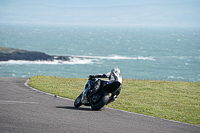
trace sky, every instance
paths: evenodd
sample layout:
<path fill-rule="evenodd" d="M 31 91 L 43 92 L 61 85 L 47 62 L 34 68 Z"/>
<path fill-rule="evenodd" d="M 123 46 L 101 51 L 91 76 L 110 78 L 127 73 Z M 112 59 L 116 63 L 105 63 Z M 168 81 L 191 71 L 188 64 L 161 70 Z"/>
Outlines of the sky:
<path fill-rule="evenodd" d="M 33 0 L 35 1 L 31 0 L 1 0 L 0 4 L 1 3 L 6 4 L 20 4 L 25 3 L 23 4 L 36 3 L 43 3 L 51 5 L 60 6 L 75 6 L 80 7 L 87 6 L 85 7 L 96 6 L 109 6 L 126 5 L 130 5 L 139 4 L 148 3 L 159 2 L 159 0 Z"/>
<path fill-rule="evenodd" d="M 98 6 L 111 6 L 128 5 L 146 4 L 153 3 L 174 3 L 191 2 L 198 2 L 199 0 L 165 0 L 1 0 L 0 3 L 9 4 L 23 4 L 21 3 L 27 4 L 38 3 L 42 3 L 51 5 L 60 6 L 73 6 L 80 7 L 87 6 L 85 7 Z"/>
<path fill-rule="evenodd" d="M 200 0 L 136 0 L 0 0 L 0 23 L 9 23 L 46 24 L 52 24 L 85 25 L 122 25 L 145 26 L 200 26 L 200 16 L 199 18 L 200 10 Z"/>

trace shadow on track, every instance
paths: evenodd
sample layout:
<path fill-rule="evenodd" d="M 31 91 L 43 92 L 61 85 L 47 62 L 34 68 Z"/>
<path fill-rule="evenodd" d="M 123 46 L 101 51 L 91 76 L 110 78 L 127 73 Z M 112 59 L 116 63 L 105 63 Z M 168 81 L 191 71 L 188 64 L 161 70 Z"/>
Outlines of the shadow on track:
<path fill-rule="evenodd" d="M 69 109 L 74 110 L 78 110 L 87 111 L 85 110 L 90 111 L 94 111 L 92 109 L 88 108 L 80 108 L 79 106 L 79 108 L 71 106 L 56 106 L 56 108 Z"/>

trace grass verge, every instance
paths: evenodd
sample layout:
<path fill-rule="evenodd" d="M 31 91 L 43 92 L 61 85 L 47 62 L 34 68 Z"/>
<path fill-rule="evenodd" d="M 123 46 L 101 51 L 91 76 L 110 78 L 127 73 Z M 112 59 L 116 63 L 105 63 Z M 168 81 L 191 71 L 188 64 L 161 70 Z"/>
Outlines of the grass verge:
<path fill-rule="evenodd" d="M 167 119 L 188 123 L 198 125 L 200 125 L 200 82 L 191 82 L 169 81 L 145 80 L 123 79 L 122 90 L 116 101 L 108 105 L 108 107 L 138 113 L 157 117 Z M 39 90 L 47 92 L 53 94 L 72 99 L 76 99 L 76 98 L 82 91 L 87 79 L 79 78 L 65 78 L 49 76 L 35 76 L 30 78 L 29 85 Z"/>

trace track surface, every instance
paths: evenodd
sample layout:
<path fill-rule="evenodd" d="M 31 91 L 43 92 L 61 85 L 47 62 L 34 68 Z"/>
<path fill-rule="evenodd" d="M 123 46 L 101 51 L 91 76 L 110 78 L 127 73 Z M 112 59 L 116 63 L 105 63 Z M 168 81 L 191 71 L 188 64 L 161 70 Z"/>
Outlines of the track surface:
<path fill-rule="evenodd" d="M 104 108 L 100 111 L 93 111 L 88 107 L 82 106 L 79 108 L 73 108 L 73 101 L 51 96 L 46 94 L 35 91 L 25 86 L 26 78 L 7 78 L 0 77 L 0 132 L 3 133 L 7 132 L 12 133 L 27 133 L 46 132 L 59 133 L 63 132 L 72 133 L 107 133 L 145 133 L 150 132 L 179 133 L 196 133 L 200 132 L 200 126 L 198 126 L 176 122 L 161 119 L 132 113 L 129 113 L 117 110 L 113 110 L 108 108 Z"/>

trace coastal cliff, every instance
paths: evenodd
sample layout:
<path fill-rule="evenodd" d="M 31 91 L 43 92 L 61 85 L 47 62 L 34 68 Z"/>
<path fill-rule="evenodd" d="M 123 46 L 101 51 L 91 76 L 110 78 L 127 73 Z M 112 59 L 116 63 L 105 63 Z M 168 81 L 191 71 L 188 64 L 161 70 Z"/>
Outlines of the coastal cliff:
<path fill-rule="evenodd" d="M 0 61 L 17 60 L 25 60 L 34 61 L 39 60 L 43 61 L 46 60 L 50 61 L 57 60 L 70 61 L 70 56 L 54 56 L 46 54 L 42 52 L 33 51 L 29 51 L 20 49 L 10 48 L 0 47 Z"/>

